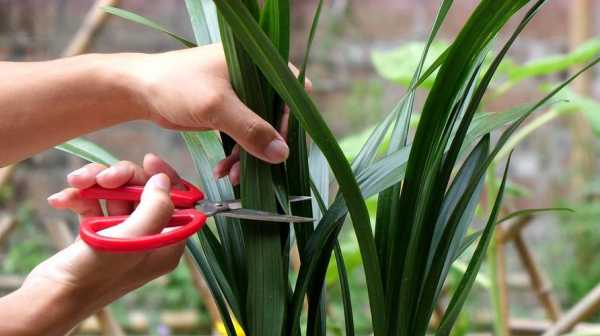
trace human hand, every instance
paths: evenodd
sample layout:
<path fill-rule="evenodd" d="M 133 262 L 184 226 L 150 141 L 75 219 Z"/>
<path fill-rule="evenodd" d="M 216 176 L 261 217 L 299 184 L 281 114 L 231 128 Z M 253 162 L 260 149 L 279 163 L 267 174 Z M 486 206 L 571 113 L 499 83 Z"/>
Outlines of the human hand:
<path fill-rule="evenodd" d="M 122 63 L 135 85 L 144 117 L 163 127 L 181 130 L 207 130 L 212 129 L 222 131 L 231 136 L 239 145 L 226 159 L 215 168 L 215 177 L 229 175 L 233 183 L 237 184 L 239 180 L 239 146 L 258 158 L 271 163 L 279 163 L 286 159 L 289 151 L 285 139 L 289 110 L 285 108 L 279 132 L 242 103 L 230 84 L 227 66 L 222 46 L 218 44 L 157 54 L 134 54 Z M 290 68 L 296 75 L 299 71 L 290 63 Z M 311 84 L 307 79 L 306 87 L 310 92 Z"/>
<path fill-rule="evenodd" d="M 152 251 L 127 253 L 116 253 L 96 251 L 79 239 L 71 245 L 37 266 L 26 279 L 23 287 L 49 284 L 52 288 L 60 287 L 71 293 L 77 293 L 79 308 L 77 313 L 81 313 L 83 318 L 132 290 L 141 286 L 149 281 L 169 272 L 176 267 L 184 249 L 184 242 Z M 146 185 L 140 202 L 134 211 L 135 203 L 124 201 L 112 201 L 107 203 L 108 212 L 112 215 L 132 214 L 124 223 L 103 231 L 102 234 L 117 237 L 136 237 L 160 232 L 168 222 L 173 212 L 173 207 L 169 194 L 172 182 L 175 187 L 179 182 L 179 177 L 169 165 L 154 155 L 148 154 L 144 159 L 143 168 L 130 162 L 122 161 L 108 168 L 99 164 L 89 164 L 68 175 L 70 187 L 48 198 L 50 205 L 58 209 L 69 209 L 77 213 L 82 217 L 103 215 L 98 201 L 80 198 L 78 190 L 97 184 L 106 188 L 115 188 L 125 185 Z"/>

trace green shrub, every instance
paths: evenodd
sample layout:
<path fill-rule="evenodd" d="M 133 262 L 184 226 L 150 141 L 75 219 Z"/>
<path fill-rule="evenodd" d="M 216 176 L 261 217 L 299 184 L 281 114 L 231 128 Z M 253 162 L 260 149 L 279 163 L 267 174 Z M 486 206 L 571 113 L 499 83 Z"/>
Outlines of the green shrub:
<path fill-rule="evenodd" d="M 231 139 L 212 132 L 184 133 L 183 137 L 197 166 L 203 189 L 210 199 L 231 198 L 239 194 L 245 207 L 314 217 L 319 221 L 315 227 L 300 224 L 291 227 L 268 223 L 248 223 L 217 217 L 214 230 L 205 229 L 187 244 L 203 273 L 219 307 L 228 333 L 235 334 L 232 317 L 238 319 L 247 335 L 326 335 L 326 324 L 324 284 L 332 253 L 336 260 L 344 312 L 346 335 L 355 333 L 354 315 L 347 272 L 337 239 L 348 214 L 358 243 L 369 301 L 371 327 L 375 335 L 425 335 L 432 313 L 452 264 L 471 243 L 478 242 L 436 332 L 439 336 L 449 334 L 473 284 L 491 238 L 506 179 L 506 169 L 485 228 L 471 235 L 466 235 L 476 207 L 487 168 L 527 116 L 543 105 L 573 78 L 566 81 L 537 103 L 516 110 L 503 119 L 488 115 L 476 116 L 483 97 L 500 63 L 513 42 L 546 1 L 508 0 L 481 0 L 453 43 L 424 70 L 428 52 L 453 2 L 443 0 L 407 91 L 390 114 L 376 126 L 363 147 L 350 164 L 312 99 L 305 92 L 303 82 L 308 58 L 322 3 L 317 8 L 299 78 L 295 77 L 288 68 L 290 41 L 290 0 L 214 0 L 186 0 L 198 44 L 222 41 L 233 87 L 244 102 L 268 122 L 278 123 L 284 102 L 292 112 L 289 128 L 290 157 L 285 164 L 272 166 L 243 153 L 241 188 L 233 188 L 227 180 L 213 181 L 211 167 L 233 147 Z M 409 142 L 408 127 L 414 107 L 415 90 L 436 70 L 436 75 L 423 108 L 414 138 Z M 498 54 L 486 62 L 497 33 L 529 2 L 533 2 L 511 37 Z M 298 275 L 290 281 L 289 254 L 294 240 L 299 249 L 301 265 Z M 110 12 L 166 32 L 157 24 L 125 11 L 112 8 Z M 365 200 L 378 194 L 375 224 L 373 228 Z M 288 195 L 312 195 L 316 202 L 289 205 Z M 489 132 L 508 125 L 495 144 L 491 144 Z M 335 178 L 338 192 L 329 198 L 330 170 Z M 306 323 L 300 318 L 306 297 L 308 304 Z M 177 36 L 187 47 L 194 44 Z M 390 142 L 383 141 L 389 131 Z M 598 62 L 598 57 L 583 70 Z M 316 146 L 311 149 L 307 137 Z"/>

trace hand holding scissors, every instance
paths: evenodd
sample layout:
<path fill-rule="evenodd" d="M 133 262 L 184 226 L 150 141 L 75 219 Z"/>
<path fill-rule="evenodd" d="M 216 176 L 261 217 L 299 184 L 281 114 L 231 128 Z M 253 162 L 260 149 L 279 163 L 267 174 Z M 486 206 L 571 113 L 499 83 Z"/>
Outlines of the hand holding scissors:
<path fill-rule="evenodd" d="M 108 216 L 86 217 L 81 221 L 80 234 L 82 240 L 95 249 L 114 252 L 144 251 L 158 248 L 177 243 L 186 239 L 203 228 L 207 218 L 216 215 L 249 220 L 287 223 L 312 222 L 312 218 L 285 215 L 243 208 L 239 200 L 216 201 L 206 200 L 201 190 L 185 180 L 180 180 L 185 190 L 170 190 L 170 197 L 176 209 L 167 226 L 175 229 L 163 231 L 157 234 L 133 238 L 124 238 L 110 237 L 99 234 L 99 231 L 118 225 L 126 220 L 130 216 Z M 113 189 L 109 189 L 97 185 L 80 190 L 80 196 L 85 199 L 139 201 L 143 191 L 143 186 L 124 186 Z M 311 197 L 290 197 L 291 202 L 307 200 Z"/>

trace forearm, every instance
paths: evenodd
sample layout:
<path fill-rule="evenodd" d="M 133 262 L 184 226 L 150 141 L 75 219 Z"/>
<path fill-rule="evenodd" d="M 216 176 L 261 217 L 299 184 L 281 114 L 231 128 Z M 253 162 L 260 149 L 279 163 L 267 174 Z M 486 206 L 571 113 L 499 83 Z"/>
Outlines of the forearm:
<path fill-rule="evenodd" d="M 64 286 L 53 286 L 46 283 L 28 284 L 4 297 L 0 298 L 0 320 L 2 320 L 2 328 L 0 328 L 0 336 L 9 335 L 31 336 L 38 335 L 64 335 L 88 315 L 93 313 L 83 307 L 85 300 L 77 297 L 77 293 Z"/>
<path fill-rule="evenodd" d="M 119 63 L 119 55 L 86 55 L 64 59 L 44 62 L 30 62 L 16 63 L 0 62 L 0 154 L 0 166 L 16 162 L 38 152 L 77 136 L 96 130 L 142 117 L 144 112 L 141 100 L 136 93 L 134 79 L 127 76 L 125 71 L 119 71 L 127 65 Z"/>

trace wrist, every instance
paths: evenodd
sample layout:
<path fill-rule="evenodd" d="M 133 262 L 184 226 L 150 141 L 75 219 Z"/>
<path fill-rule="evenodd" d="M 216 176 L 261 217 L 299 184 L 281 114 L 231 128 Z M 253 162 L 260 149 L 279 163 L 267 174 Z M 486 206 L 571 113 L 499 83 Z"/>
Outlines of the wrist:
<path fill-rule="evenodd" d="M 28 279 L 21 288 L 1 299 L 0 308 L 3 312 L 3 329 L 19 335 L 63 335 L 73 328 L 88 314 L 82 310 L 79 301 L 79 295 L 72 288 L 40 279 Z"/>
<path fill-rule="evenodd" d="M 147 101 L 146 86 L 142 78 L 137 75 L 136 67 L 137 59 L 143 55 L 135 53 L 119 53 L 117 54 L 90 54 L 82 57 L 88 57 L 92 59 L 91 63 L 96 65 L 91 67 L 92 76 L 101 88 L 106 88 L 108 95 L 112 101 L 111 104 L 115 106 L 113 110 L 123 122 L 135 120 L 145 120 L 149 119 L 149 112 Z"/>

